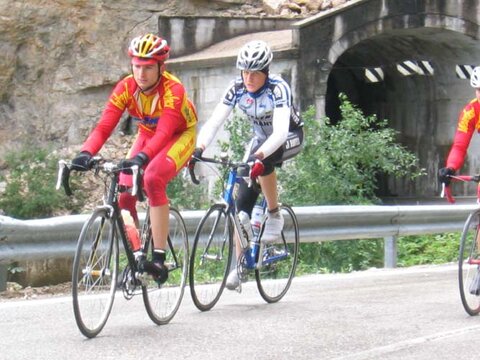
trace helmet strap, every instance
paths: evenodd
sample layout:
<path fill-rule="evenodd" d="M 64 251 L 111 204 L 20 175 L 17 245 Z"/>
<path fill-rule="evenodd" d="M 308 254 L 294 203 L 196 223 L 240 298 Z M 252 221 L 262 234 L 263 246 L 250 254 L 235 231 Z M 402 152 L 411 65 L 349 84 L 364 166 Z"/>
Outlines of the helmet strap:
<path fill-rule="evenodd" d="M 140 88 L 142 92 L 146 94 L 147 93 L 151 90 L 157 87 L 160 82 L 161 78 L 161 74 L 160 74 L 156 83 L 149 87 L 145 89 Z"/>

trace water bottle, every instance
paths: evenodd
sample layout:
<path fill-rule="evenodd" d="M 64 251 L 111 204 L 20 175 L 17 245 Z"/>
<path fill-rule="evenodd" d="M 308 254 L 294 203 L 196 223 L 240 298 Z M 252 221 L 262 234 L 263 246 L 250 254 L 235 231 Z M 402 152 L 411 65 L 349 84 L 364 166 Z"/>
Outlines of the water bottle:
<path fill-rule="evenodd" d="M 250 219 L 247 213 L 243 211 L 242 210 L 239 214 L 240 226 L 241 224 L 242 229 L 247 241 L 252 240 L 253 236 L 252 228 L 250 223 Z"/>
<path fill-rule="evenodd" d="M 140 239 L 139 234 L 134 221 L 129 211 L 127 210 L 122 210 L 121 213 L 125 226 L 127 237 L 129 241 L 132 248 L 132 251 L 135 252 L 139 250 L 141 246 L 141 242 Z"/>
<path fill-rule="evenodd" d="M 255 205 L 252 211 L 252 215 L 251 224 L 253 232 L 254 235 L 257 236 L 259 232 L 261 227 L 264 210 L 262 206 L 257 204 L 258 205 Z"/>

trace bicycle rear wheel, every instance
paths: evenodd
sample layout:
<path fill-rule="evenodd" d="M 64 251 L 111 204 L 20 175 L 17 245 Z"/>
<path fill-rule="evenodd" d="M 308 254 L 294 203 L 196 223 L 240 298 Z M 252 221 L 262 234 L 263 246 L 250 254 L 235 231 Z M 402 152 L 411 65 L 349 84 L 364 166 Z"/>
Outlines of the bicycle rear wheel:
<path fill-rule="evenodd" d="M 480 211 L 474 211 L 467 219 L 462 233 L 459 256 L 458 269 L 458 274 L 460 294 L 463 306 L 466 312 L 470 315 L 478 315 L 480 311 L 480 254 L 479 250 L 480 238 L 479 224 L 480 216 Z"/>
<path fill-rule="evenodd" d="M 80 330 L 86 337 L 93 338 L 102 330 L 110 314 L 114 302 L 119 255 L 117 234 L 114 221 L 105 209 L 96 209 L 84 226 L 79 237 L 73 265 L 72 282 L 72 292 L 74 313 L 77 325 Z"/>
<path fill-rule="evenodd" d="M 204 311 L 210 310 L 218 301 L 223 291 L 229 270 L 232 254 L 232 246 L 233 242 L 232 238 L 233 230 L 232 223 L 226 211 L 226 206 L 222 204 L 215 204 L 208 211 L 201 220 L 196 231 L 190 262 L 190 290 L 193 302 L 199 310 Z"/>
<path fill-rule="evenodd" d="M 297 219 L 292 209 L 289 206 L 281 205 L 281 212 L 284 218 L 284 227 L 280 237 L 277 241 L 268 243 L 261 245 L 261 250 L 257 254 L 256 264 L 262 263 L 261 267 L 255 270 L 255 275 L 258 289 L 262 297 L 266 302 L 271 303 L 279 301 L 287 292 L 294 276 L 298 258 L 299 240 L 299 231 Z M 261 237 L 259 242 L 262 244 Z"/>
<path fill-rule="evenodd" d="M 168 323 L 174 316 L 178 310 L 182 300 L 184 292 L 187 277 L 189 252 L 187 230 L 183 219 L 178 210 L 170 207 L 168 246 L 165 264 L 169 268 L 168 280 L 160 286 L 155 282 L 151 276 L 145 277 L 142 288 L 143 298 L 146 310 L 151 320 L 158 325 L 162 325 Z M 152 241 L 150 226 L 148 226 L 150 241 Z M 150 243 L 150 248 L 153 249 L 153 243 Z"/>

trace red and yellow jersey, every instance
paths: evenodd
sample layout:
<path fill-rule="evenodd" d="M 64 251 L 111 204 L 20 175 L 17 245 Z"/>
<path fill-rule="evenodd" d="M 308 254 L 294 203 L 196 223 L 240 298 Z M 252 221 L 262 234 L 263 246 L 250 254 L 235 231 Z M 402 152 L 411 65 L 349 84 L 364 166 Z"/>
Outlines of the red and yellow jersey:
<path fill-rule="evenodd" d="M 157 154 L 174 135 L 181 133 L 197 124 L 197 114 L 194 106 L 188 98 L 185 88 L 177 78 L 165 70 L 155 91 L 148 95 L 144 94 L 137 85 L 132 75 L 130 75 L 118 82 L 110 96 L 99 122 L 83 145 L 82 150 L 95 154 L 100 150 L 115 128 L 126 109 L 138 126 L 139 132 L 151 138 L 142 150 L 151 160 Z"/>
<path fill-rule="evenodd" d="M 480 102 L 475 98 L 465 106 L 459 116 L 457 129 L 455 135 L 453 144 L 447 159 L 446 166 L 458 170 L 463 166 L 464 160 L 474 131 L 480 132 Z"/>

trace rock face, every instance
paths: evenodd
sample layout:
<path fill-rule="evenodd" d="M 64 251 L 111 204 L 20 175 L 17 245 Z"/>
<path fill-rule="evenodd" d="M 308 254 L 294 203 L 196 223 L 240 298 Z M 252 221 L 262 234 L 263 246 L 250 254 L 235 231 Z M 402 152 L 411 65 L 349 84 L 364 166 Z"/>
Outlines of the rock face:
<path fill-rule="evenodd" d="M 126 54 L 129 39 L 141 33 L 158 31 L 158 16 L 181 15 L 210 16 L 264 16 L 302 17 L 332 7 L 333 0 L 265 0 L 260 2 L 252 0 L 145 0 L 141 2 L 126 0 L 109 1 L 93 0 L 60 0 L 55 2 L 44 0 L 31 0 L 24 2 L 4 0 L 0 2 L 0 111 L 0 151 L 15 148 L 25 143 L 50 143 L 55 147 L 80 144 L 99 117 L 104 103 L 115 82 L 129 72 L 129 63 Z"/>

